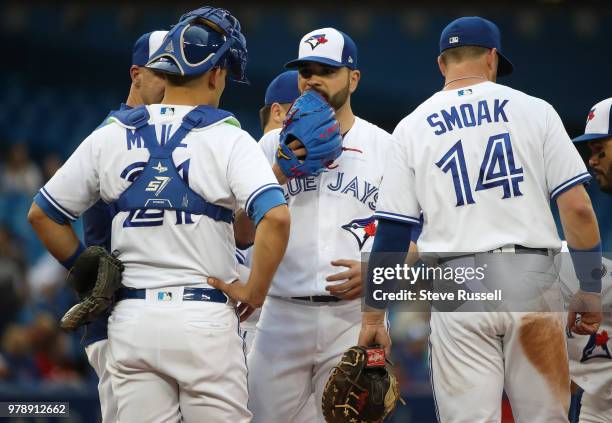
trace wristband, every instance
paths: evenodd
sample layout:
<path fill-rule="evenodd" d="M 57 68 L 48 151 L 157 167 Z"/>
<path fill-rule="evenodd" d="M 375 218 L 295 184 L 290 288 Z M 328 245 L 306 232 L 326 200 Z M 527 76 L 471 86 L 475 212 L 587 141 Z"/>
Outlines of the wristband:
<path fill-rule="evenodd" d="M 85 247 L 82 242 L 79 242 L 79 244 L 76 250 L 71 256 L 66 259 L 62 261 L 58 261 L 68 270 L 70 270 L 74 264 L 76 260 L 81 254 L 85 249 Z"/>
<path fill-rule="evenodd" d="M 388 304 L 388 300 L 378 300 L 374 298 L 374 290 L 383 289 L 387 292 L 393 292 L 396 288 L 396 280 L 386 281 L 384 287 L 380 287 L 374 284 L 374 271 L 378 268 L 393 268 L 404 263 L 408 250 L 412 232 L 415 225 L 410 223 L 392 221 L 384 218 L 379 218 L 375 237 L 371 253 L 370 253 L 365 285 L 365 305 L 373 309 L 384 310 Z"/>
<path fill-rule="evenodd" d="M 600 293 L 602 288 L 602 250 L 601 243 L 600 243 L 589 249 L 574 249 L 568 246 L 574 267 L 576 275 L 579 281 L 580 289 L 586 292 Z"/>

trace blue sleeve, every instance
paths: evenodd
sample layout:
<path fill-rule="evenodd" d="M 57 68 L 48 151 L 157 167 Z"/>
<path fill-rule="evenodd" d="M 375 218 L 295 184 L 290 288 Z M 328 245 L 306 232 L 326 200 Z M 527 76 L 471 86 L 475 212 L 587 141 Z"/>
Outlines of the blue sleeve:
<path fill-rule="evenodd" d="M 415 224 L 412 229 L 411 234 L 411 241 L 415 243 L 417 242 L 419 238 L 423 228 L 424 220 L 423 214 L 421 214 L 419 220 L 419 224 Z"/>
<path fill-rule="evenodd" d="M 404 258 L 407 253 L 412 237 L 413 230 L 418 226 L 416 224 L 384 219 L 379 219 L 373 246 L 372 253 L 381 252 L 404 252 Z"/>
<path fill-rule="evenodd" d="M 67 216 L 68 211 L 62 210 L 59 206 L 54 204 L 50 198 L 46 197 L 43 193 L 44 187 L 35 195 L 33 200 L 51 220 L 61 225 L 70 224 L 76 217 L 71 218 Z"/>
<path fill-rule="evenodd" d="M 589 249 L 579 250 L 568 246 L 575 271 L 577 277 L 582 291 L 589 292 L 600 293 L 602 289 L 602 276 L 605 275 L 605 271 L 602 271 L 602 250 L 601 243 L 598 243 L 597 245 Z"/>
<path fill-rule="evenodd" d="M 59 261 L 61 265 L 65 267 L 67 269 L 65 270 L 70 270 L 74 265 L 74 264 L 78 258 L 85 250 L 86 249 L 84 245 L 80 242 L 79 243 L 76 249 L 72 255 L 66 259 L 62 261 Z"/>
<path fill-rule="evenodd" d="M 84 239 L 86 246 L 103 246 L 110 252 L 111 245 L 112 214 L 109 206 L 104 201 L 100 200 L 82 214 L 83 221 Z"/>
<path fill-rule="evenodd" d="M 267 212 L 271 209 L 280 205 L 287 203 L 284 197 L 282 189 L 279 186 L 262 192 L 256 197 L 251 200 L 248 208 L 247 213 L 255 223 L 256 226 Z"/>
<path fill-rule="evenodd" d="M 387 305 L 387 301 L 375 300 L 373 291 L 383 289 L 388 292 L 395 290 L 395 283 L 392 281 L 387 281 L 384 286 L 378 286 L 373 283 L 373 274 L 375 268 L 394 268 L 398 265 L 403 265 L 405 260 L 416 224 L 396 220 L 384 219 L 379 219 L 379 221 L 372 250 L 369 257 L 365 290 L 365 302 L 367 306 L 377 309 L 385 309 Z"/>

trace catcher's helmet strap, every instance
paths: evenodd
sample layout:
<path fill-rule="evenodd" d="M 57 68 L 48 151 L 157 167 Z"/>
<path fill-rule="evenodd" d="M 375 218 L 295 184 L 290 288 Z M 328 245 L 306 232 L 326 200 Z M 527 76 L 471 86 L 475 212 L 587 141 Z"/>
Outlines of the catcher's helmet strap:
<path fill-rule="evenodd" d="M 217 221 L 231 223 L 233 219 L 233 211 L 224 207 L 213 204 L 207 201 L 189 187 L 188 183 L 180 176 L 179 172 L 172 159 L 172 153 L 192 129 L 202 128 L 233 117 L 231 113 L 207 106 L 197 106 L 184 117 L 181 125 L 165 145 L 160 145 L 157 140 L 154 126 L 148 124 L 148 111 L 142 106 L 133 110 L 116 113 L 115 118 L 126 126 L 135 128 L 135 134 L 142 138 L 145 146 L 150 151 L 150 157 L 141 172 L 133 172 L 131 176 L 123 175 L 132 183 L 111 206 L 113 216 L 120 211 L 146 210 L 150 209 L 161 210 L 176 210 L 198 215 L 205 215 Z"/>

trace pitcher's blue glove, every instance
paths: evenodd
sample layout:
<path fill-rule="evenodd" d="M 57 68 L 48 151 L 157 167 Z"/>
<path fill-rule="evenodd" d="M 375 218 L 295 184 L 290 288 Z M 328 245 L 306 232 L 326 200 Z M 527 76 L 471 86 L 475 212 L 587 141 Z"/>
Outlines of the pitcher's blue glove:
<path fill-rule="evenodd" d="M 309 89 L 293 103 L 286 116 L 280 136 L 280 141 L 276 156 L 276 160 L 284 175 L 290 178 L 298 177 L 315 176 L 319 174 L 336 159 L 340 156 L 342 149 L 342 139 L 339 126 L 333 109 L 321 95 Z M 299 140 L 307 152 L 303 160 L 297 157 L 287 144 L 295 140 Z"/>

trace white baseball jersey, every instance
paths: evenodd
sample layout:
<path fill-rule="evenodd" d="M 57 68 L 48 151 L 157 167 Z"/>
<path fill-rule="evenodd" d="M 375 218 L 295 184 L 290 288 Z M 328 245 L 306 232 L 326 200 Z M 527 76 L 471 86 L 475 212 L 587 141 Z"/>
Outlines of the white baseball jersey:
<path fill-rule="evenodd" d="M 602 280 L 602 299 L 603 321 L 597 333 L 593 335 L 580 335 L 572 333 L 567 339 L 568 351 L 570 362 L 570 374 L 573 381 L 581 387 L 589 394 L 612 402 L 612 339 L 612 289 L 612 261 L 604 257 L 603 262 L 606 272 Z M 579 288 L 579 284 L 567 246 L 566 242 L 563 242 L 562 253 L 557 255 L 555 260 L 559 273 L 562 289 L 566 302 L 570 301 L 572 296 Z"/>
<path fill-rule="evenodd" d="M 424 219 L 423 230 L 418 241 L 418 249 L 423 252 L 469 252 L 486 251 L 510 244 L 518 244 L 528 247 L 560 249 L 560 242 L 549 204 L 550 200 L 574 185 L 589 180 L 590 176 L 553 107 L 544 101 L 505 86 L 487 81 L 466 88 L 437 92 L 398 124 L 393 135 L 397 141 L 388 156 L 376 217 L 412 223 L 416 223 L 422 210 Z"/>
<path fill-rule="evenodd" d="M 227 282 L 237 278 L 234 237 L 232 225 L 217 222 L 206 216 L 174 211 L 139 210 L 119 213 L 112 221 L 112 249 L 120 252 L 119 259 L 124 263 L 123 284 L 135 288 L 153 288 L 171 286 L 205 284 L 207 276 L 214 276 Z M 172 158 L 181 176 L 195 192 L 210 202 L 234 210 L 241 208 L 247 210 L 258 195 L 270 189 L 280 188 L 264 156 L 251 136 L 239 128 L 237 121 L 230 117 L 189 132 L 173 153 Z M 117 199 L 144 167 L 150 155 L 143 142 L 132 130 L 114 122 L 98 129 L 85 139 L 74 153 L 40 192 L 59 211 L 73 221 L 101 197 L 107 204 Z M 166 142 L 180 125 L 183 118 L 193 107 L 187 106 L 152 105 L 147 107 L 151 117 L 149 123 L 155 124 L 158 142 Z"/>
<path fill-rule="evenodd" d="M 286 297 L 318 295 L 330 295 L 324 287 L 331 284 L 324 279 L 345 269 L 332 266 L 331 261 L 339 259 L 361 260 L 361 252 L 370 250 L 376 228 L 373 216 L 378 198 L 378 188 L 381 182 L 385 155 L 390 145 L 391 135 L 371 123 L 356 117 L 354 124 L 344 137 L 342 154 L 327 171 L 318 176 L 292 179 L 283 187 L 287 198 L 292 221 L 290 237 L 286 252 L 273 280 L 270 295 Z M 270 163 L 274 163 L 278 145 L 280 129 L 268 132 L 259 143 Z"/>

